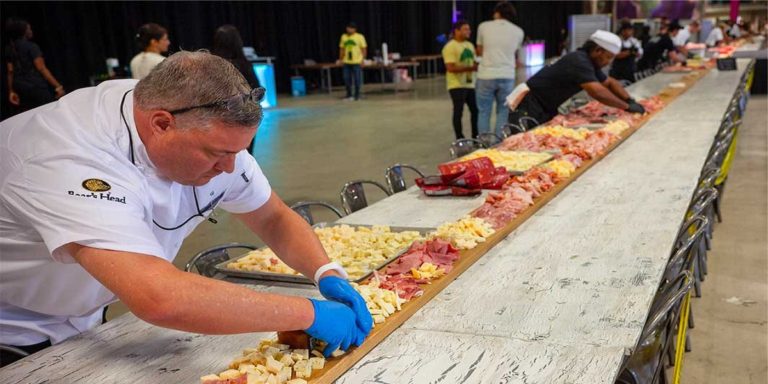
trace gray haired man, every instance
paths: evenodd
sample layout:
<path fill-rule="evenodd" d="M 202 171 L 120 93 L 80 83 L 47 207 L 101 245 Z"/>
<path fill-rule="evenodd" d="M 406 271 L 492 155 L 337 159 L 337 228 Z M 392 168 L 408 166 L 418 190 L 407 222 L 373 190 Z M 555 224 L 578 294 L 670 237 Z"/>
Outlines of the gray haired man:
<path fill-rule="evenodd" d="M 263 115 L 259 102 L 264 89 L 252 90 L 236 68 L 225 60 L 204 52 L 180 52 L 169 57 L 138 83 L 134 80 L 108 81 L 96 87 L 77 90 L 57 101 L 0 122 L 0 264 L 0 342 L 33 352 L 99 325 L 104 306 L 121 299 L 137 317 L 159 326 L 204 334 L 227 334 L 266 331 L 302 330 L 330 344 L 326 352 L 361 344 L 373 324 L 363 299 L 346 283 L 344 269 L 330 261 L 310 227 L 275 195 L 255 160 L 245 150 L 255 133 Z M 233 213 L 293 268 L 316 281 L 326 301 L 256 292 L 244 287 L 180 271 L 171 264 L 185 238 L 218 207 Z M 3 365 L 10 362 L 8 355 L 1 355 Z"/>

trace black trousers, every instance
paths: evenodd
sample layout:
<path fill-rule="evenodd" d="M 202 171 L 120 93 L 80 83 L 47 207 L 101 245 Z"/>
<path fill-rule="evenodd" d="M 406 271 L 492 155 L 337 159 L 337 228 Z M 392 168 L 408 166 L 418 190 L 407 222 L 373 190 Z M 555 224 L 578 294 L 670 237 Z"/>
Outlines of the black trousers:
<path fill-rule="evenodd" d="M 476 138 L 478 134 L 478 111 L 476 103 L 475 90 L 471 88 L 456 88 L 449 90 L 453 105 L 453 116 L 452 120 L 454 132 L 457 140 L 458 139 L 464 138 L 462 125 L 462 121 L 464 106 L 466 104 L 470 111 L 471 128 L 472 138 Z"/>
<path fill-rule="evenodd" d="M 20 356 L 14 353 L 3 350 L 0 350 L 0 368 L 15 362 L 23 358 L 23 356 Z M 27 346 L 15 346 L 18 348 L 26 352 L 30 355 L 34 353 L 42 350 L 51 346 L 51 342 L 47 340 L 41 343 Z"/>
<path fill-rule="evenodd" d="M 3 367 L 24 358 L 23 356 L 19 356 L 18 354 L 0 349 L 0 367 Z M 38 352 L 51 346 L 51 341 L 47 340 L 38 344 L 23 346 L 13 346 L 24 351 L 30 355 L 34 353 Z M 106 316 L 108 306 L 106 306 L 102 313 L 102 324 L 107 323 Z"/>

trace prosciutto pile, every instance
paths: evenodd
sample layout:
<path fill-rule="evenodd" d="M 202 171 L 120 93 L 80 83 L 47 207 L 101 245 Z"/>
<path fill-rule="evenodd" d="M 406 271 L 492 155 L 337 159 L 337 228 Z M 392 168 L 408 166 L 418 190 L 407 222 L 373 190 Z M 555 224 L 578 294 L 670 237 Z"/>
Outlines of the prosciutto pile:
<path fill-rule="evenodd" d="M 484 219 L 495 229 L 501 228 L 510 222 L 526 209 L 533 204 L 533 199 L 552 188 L 560 179 L 554 171 L 544 167 L 535 167 L 522 175 L 512 177 L 501 191 L 489 193 L 483 205 L 472 213 L 472 216 Z"/>
<path fill-rule="evenodd" d="M 567 127 L 574 127 L 598 123 L 606 123 L 612 120 L 622 120 L 631 124 L 642 116 L 634 114 L 605 105 L 597 101 L 590 101 L 590 102 L 574 111 L 571 112 L 566 115 L 559 115 L 553 118 L 548 124 L 551 125 L 561 125 Z M 658 96 L 654 96 L 649 98 L 638 101 L 646 110 L 647 113 L 653 113 L 665 106 Z"/>
<path fill-rule="evenodd" d="M 374 279 L 378 280 L 380 288 L 391 290 L 395 292 L 403 299 L 408 300 L 423 293 L 419 285 L 427 283 L 428 279 L 417 279 L 412 276 L 411 269 L 419 269 L 424 263 L 429 263 L 438 267 L 447 273 L 451 270 L 453 265 L 459 258 L 459 251 L 448 241 L 440 239 L 430 239 L 425 241 L 416 241 L 394 262 L 385 269 L 384 274 L 376 273 Z"/>

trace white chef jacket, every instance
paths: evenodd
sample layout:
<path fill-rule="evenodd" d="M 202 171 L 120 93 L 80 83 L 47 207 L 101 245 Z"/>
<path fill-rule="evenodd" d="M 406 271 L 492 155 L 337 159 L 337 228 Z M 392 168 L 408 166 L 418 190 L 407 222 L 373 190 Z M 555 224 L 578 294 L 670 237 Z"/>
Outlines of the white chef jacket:
<path fill-rule="evenodd" d="M 127 93 L 122 109 L 128 126 L 121 119 L 121 102 L 128 91 L 134 88 L 137 80 L 115 80 L 75 91 L 54 102 L 0 122 L 0 271 L 0 344 L 29 345 L 48 340 L 55 344 L 100 324 L 102 308 L 116 300 L 116 296 L 103 286 L 61 249 L 64 244 L 75 243 L 95 248 L 148 254 L 170 261 L 174 259 L 184 238 L 205 218 L 197 216 L 177 230 L 164 230 L 157 226 L 174 227 L 198 213 L 192 188 L 164 179 L 158 175 L 137 133 L 133 118 L 133 92 Z M 221 173 L 203 186 L 194 188 L 201 211 L 207 217 L 216 206 L 235 213 L 250 212 L 262 206 L 271 195 L 271 187 L 253 157 L 243 150 L 236 157 L 234 173 Z M 136 164 L 131 161 L 130 135 Z"/>

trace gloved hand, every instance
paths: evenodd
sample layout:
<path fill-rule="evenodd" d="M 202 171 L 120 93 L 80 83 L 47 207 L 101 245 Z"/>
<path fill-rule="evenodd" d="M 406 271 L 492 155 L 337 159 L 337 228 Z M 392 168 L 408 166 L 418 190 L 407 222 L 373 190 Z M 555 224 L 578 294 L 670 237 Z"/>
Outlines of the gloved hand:
<path fill-rule="evenodd" d="M 327 276 L 320 279 L 318 283 L 318 287 L 320 292 L 326 299 L 342 303 L 351 308 L 355 315 L 357 325 L 366 336 L 369 333 L 373 325 L 372 315 L 368 309 L 365 301 L 355 289 L 351 286 L 347 280 L 334 276 Z"/>
<path fill-rule="evenodd" d="M 633 101 L 629 101 L 628 103 L 629 105 L 626 111 L 632 113 L 638 113 L 643 114 L 646 112 L 643 106 L 638 103 Z"/>
<path fill-rule="evenodd" d="M 361 345 L 365 338 L 366 334 L 359 329 L 356 323 L 355 315 L 350 308 L 343 304 L 332 301 L 326 301 L 310 299 L 313 305 L 314 311 L 314 321 L 310 327 L 306 329 L 306 333 L 315 338 L 325 341 L 327 344 L 323 353 L 326 358 L 333 352 L 340 348 L 345 351 L 353 344 L 357 346 Z"/>

